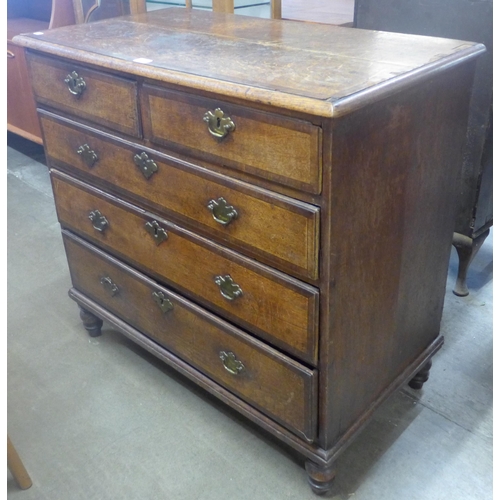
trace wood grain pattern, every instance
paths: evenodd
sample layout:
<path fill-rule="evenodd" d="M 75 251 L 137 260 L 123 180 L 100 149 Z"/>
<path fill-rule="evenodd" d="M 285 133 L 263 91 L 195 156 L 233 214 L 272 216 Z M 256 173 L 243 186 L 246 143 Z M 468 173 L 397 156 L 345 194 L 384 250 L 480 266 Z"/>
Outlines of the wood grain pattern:
<path fill-rule="evenodd" d="M 115 324 L 124 333 L 305 455 L 310 461 L 307 467 L 311 485 L 318 493 L 330 488 L 336 459 L 367 423 L 377 407 L 400 387 L 423 371 L 443 341 L 439 331 L 454 218 L 453 202 L 464 140 L 475 59 L 485 49 L 481 44 L 221 15 L 170 9 L 161 14 L 139 16 L 49 33 L 47 37 L 25 36 L 18 38 L 27 47 L 86 65 L 97 73 L 136 81 L 145 136 L 128 138 L 114 128 L 98 131 L 78 115 L 59 117 L 40 100 L 58 216 L 65 234 L 81 251 L 69 250 L 75 281 L 87 290 L 69 293 L 84 309 Z M 157 330 L 161 322 L 146 305 L 136 312 L 133 305 L 153 281 L 178 302 L 200 311 L 201 322 L 183 316 L 176 328 L 193 341 L 172 340 L 172 353 L 151 338 L 170 343 L 172 334 Z M 241 205 L 243 218 L 251 210 L 259 214 L 252 233 L 238 233 L 233 220 L 226 231 L 213 231 L 194 207 L 191 195 L 201 201 L 215 185 L 233 205 Z M 258 231 L 264 232 L 271 213 L 280 213 L 282 244 L 294 233 L 302 243 L 306 232 L 297 220 L 320 220 L 319 244 L 313 254 L 292 247 L 300 258 L 286 257 L 286 249 L 265 239 L 259 248 Z M 264 367 L 265 382 L 245 386 L 240 399 L 224 366 L 212 373 L 213 346 L 221 354 L 221 340 L 235 337 L 230 350 L 244 365 Z M 219 143 L 208 142 L 202 114 L 219 106 L 235 120 L 236 129 Z M 129 171 L 129 156 L 139 149 L 155 160 L 155 171 L 147 182 L 137 170 Z M 283 352 L 272 358 L 290 368 L 291 356 L 301 376 L 285 380 L 288 372 L 277 371 L 256 352 L 277 353 L 276 347 Z M 73 150 L 84 141 L 97 150 L 100 159 L 91 167 L 81 165 Z M 202 354 L 190 335 L 206 320 L 213 325 Z M 92 273 L 103 268 L 110 273 L 106 298 Z M 317 279 L 298 280 L 317 258 Z M 298 388 L 297 413 L 285 403 L 294 388 Z M 286 389 L 274 402 L 268 383 Z M 267 395 L 250 406 L 250 398 L 259 398 L 259 384 Z M 233 371 L 243 373 L 234 359 Z M 305 143 L 317 134 L 313 147 Z"/>
<path fill-rule="evenodd" d="M 52 181 L 59 219 L 63 227 L 67 227 L 140 268 L 196 299 L 214 311 L 221 313 L 235 322 L 303 360 L 314 364 L 317 356 L 317 336 L 318 292 L 314 288 L 251 262 L 160 218 L 131 206 L 68 177 L 52 171 Z M 229 275 L 243 289 L 243 295 L 232 301 L 224 298 L 214 280 L 217 275 Z M 159 245 L 149 236 L 144 226 L 155 219 L 167 231 L 168 239 Z M 88 217 L 89 213 L 97 209 L 109 222 L 109 227 L 103 232 L 96 231 Z"/>
<path fill-rule="evenodd" d="M 37 55 L 32 54 L 27 57 L 36 101 L 61 110 L 71 115 L 89 120 L 132 136 L 141 136 L 137 104 L 137 84 L 133 81 L 98 72 L 70 63 L 58 61 Z M 81 96 L 72 95 L 68 89 L 65 78 L 74 71 L 84 79 L 86 86 Z"/>
<path fill-rule="evenodd" d="M 441 72 L 451 64 L 455 64 L 466 56 L 475 57 L 484 50 L 483 45 L 459 41 L 352 29 L 333 26 L 220 14 L 197 10 L 171 8 L 127 18 L 116 18 L 97 23 L 48 31 L 43 36 L 27 35 L 16 37 L 17 44 L 63 57 L 70 54 L 75 60 L 152 79 L 238 98 L 326 117 L 334 116 L 333 102 L 356 93 L 356 99 L 362 99 L 363 91 L 370 89 L 375 93 L 396 82 L 404 87 L 413 84 L 413 77 L 424 69 Z M 138 58 L 151 60 L 141 64 L 133 63 Z"/>
<path fill-rule="evenodd" d="M 325 358 L 335 360 L 323 373 L 325 412 L 329 416 L 320 437 L 323 446 L 328 449 L 353 425 L 378 394 L 438 337 L 439 333 L 453 229 L 455 198 L 466 128 L 468 99 L 472 82 L 473 66 L 466 64 L 407 93 L 399 94 L 334 123 L 332 147 L 340 168 L 332 170 L 332 183 L 344 186 L 332 198 L 332 213 L 343 210 L 344 218 L 330 218 L 332 234 L 347 234 L 348 238 L 336 240 L 332 257 L 331 267 L 335 282 L 330 305 L 343 313 L 332 315 L 327 337 L 323 337 L 320 351 Z"/>
<path fill-rule="evenodd" d="M 316 372 L 304 367 L 203 310 L 69 233 L 63 231 L 65 247 L 68 254 L 73 285 L 79 290 L 95 300 L 137 328 L 232 392 L 308 440 L 313 440 L 316 432 L 315 418 L 316 408 Z M 241 372 L 235 375 L 226 369 L 220 357 L 221 351 L 233 353 L 244 366 Z M 172 309 L 164 314 L 152 298 L 152 294 L 162 292 L 172 302 Z M 120 290 L 113 297 L 99 283 L 102 277 L 110 277 Z"/>
<path fill-rule="evenodd" d="M 137 144 L 124 144 L 121 140 L 108 138 L 92 130 L 74 127 L 71 123 L 42 111 L 40 117 L 43 128 L 47 154 L 52 164 L 73 167 L 108 183 L 109 187 L 136 195 L 142 203 L 153 203 L 156 209 L 166 210 L 167 214 L 182 215 L 183 219 L 195 224 L 195 229 L 202 227 L 221 241 L 239 245 L 252 255 L 257 251 L 257 258 L 298 276 L 316 280 L 318 273 L 319 208 L 241 183 L 235 182 L 225 176 L 212 176 L 205 170 L 177 162 L 147 148 L 139 149 Z M 225 227 L 216 222 L 207 206 L 210 200 L 222 197 L 237 209 L 238 217 Z M 134 155 L 145 150 L 158 166 L 158 170 L 149 180 L 144 177 L 133 161 Z M 91 169 L 76 152 L 85 143 L 96 152 L 99 159 Z"/>
<path fill-rule="evenodd" d="M 154 142 L 189 152 L 194 155 L 237 168 L 246 172 L 313 193 L 319 193 L 321 189 L 321 128 L 304 121 L 291 119 L 257 111 L 253 111 L 220 100 L 204 99 L 185 93 L 180 93 L 146 85 L 140 90 L 145 136 Z M 217 139 L 210 135 L 206 123 L 203 119 L 206 112 L 213 111 L 219 108 L 235 122 L 235 130 L 222 139 Z M 255 148 L 255 144 L 259 144 L 259 148 Z"/>

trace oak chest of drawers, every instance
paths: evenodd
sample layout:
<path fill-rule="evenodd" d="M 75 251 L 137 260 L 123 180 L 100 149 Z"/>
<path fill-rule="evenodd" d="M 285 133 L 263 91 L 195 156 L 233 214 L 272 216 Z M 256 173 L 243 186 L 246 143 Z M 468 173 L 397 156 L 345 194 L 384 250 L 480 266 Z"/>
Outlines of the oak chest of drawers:
<path fill-rule="evenodd" d="M 332 485 L 335 459 L 366 423 L 377 406 L 406 382 L 418 389 L 428 377 L 430 359 L 443 342 L 439 332 L 455 213 L 453 203 L 467 121 L 468 102 L 476 58 L 485 48 L 473 43 L 174 9 L 17 37 L 16 41 L 28 48 L 28 60 L 73 287 L 69 295 L 80 305 L 82 321 L 91 335 L 99 335 L 103 319 L 200 385 L 304 455 L 311 487 L 320 494 Z"/>

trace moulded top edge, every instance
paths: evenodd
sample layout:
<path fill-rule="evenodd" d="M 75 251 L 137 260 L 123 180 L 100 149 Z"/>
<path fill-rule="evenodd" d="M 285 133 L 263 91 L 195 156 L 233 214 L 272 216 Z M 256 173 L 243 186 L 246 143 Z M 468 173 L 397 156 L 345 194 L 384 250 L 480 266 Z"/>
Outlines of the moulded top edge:
<path fill-rule="evenodd" d="M 478 55 L 485 50 L 481 44 L 440 38 L 365 30 L 327 25 L 255 18 L 238 15 L 228 15 L 181 8 L 168 8 L 140 15 L 115 18 L 93 23 L 69 26 L 15 37 L 15 43 L 34 50 L 80 62 L 148 78 L 324 117 L 331 117 L 348 111 L 353 102 L 363 103 L 367 92 L 373 101 L 379 92 L 385 93 L 395 85 L 400 88 L 420 78 Z M 349 98 L 349 106 L 340 105 Z"/>

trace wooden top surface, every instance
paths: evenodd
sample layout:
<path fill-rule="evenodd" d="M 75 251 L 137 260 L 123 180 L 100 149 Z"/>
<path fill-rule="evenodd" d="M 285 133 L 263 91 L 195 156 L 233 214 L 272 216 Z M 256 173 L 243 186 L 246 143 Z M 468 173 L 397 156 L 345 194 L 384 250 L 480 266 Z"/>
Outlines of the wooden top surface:
<path fill-rule="evenodd" d="M 77 25 L 16 37 L 16 43 L 33 49 L 138 75 L 285 107 L 289 107 L 324 116 L 334 116 L 336 104 L 344 98 L 371 90 L 382 94 L 385 87 L 403 82 L 481 53 L 485 47 L 476 43 L 411 35 L 363 30 L 303 22 L 272 20 L 236 15 L 230 15 L 180 8 L 169 8 L 140 15 L 116 18 L 94 23 Z"/>

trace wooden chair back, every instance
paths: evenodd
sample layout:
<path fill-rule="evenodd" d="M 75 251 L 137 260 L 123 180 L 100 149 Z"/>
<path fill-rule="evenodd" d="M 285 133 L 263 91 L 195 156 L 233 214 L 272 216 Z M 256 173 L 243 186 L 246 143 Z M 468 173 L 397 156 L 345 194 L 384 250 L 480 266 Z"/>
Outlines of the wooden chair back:
<path fill-rule="evenodd" d="M 141 13 L 146 12 L 146 0 L 72 0 L 75 14 L 75 19 L 76 23 L 85 23 L 124 15 Z M 212 8 L 214 12 L 229 13 L 234 13 L 234 0 L 212 0 Z M 271 17 L 275 19 L 281 18 L 281 0 L 271 0 Z M 185 0 L 186 8 L 192 9 L 193 5 L 192 0 Z"/>
<path fill-rule="evenodd" d="M 75 22 L 79 24 L 96 21 L 108 18 L 116 17 L 124 15 L 142 13 L 146 12 L 146 0 L 73 0 L 73 4 L 75 15 Z"/>
<path fill-rule="evenodd" d="M 230 13 L 234 13 L 234 0 L 212 0 L 212 7 L 214 12 Z M 282 15 L 281 4 L 281 0 L 271 0 L 271 18 L 276 19 L 280 19 Z"/>

